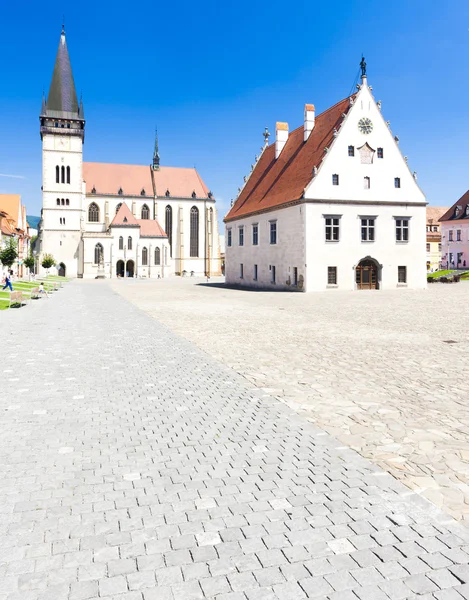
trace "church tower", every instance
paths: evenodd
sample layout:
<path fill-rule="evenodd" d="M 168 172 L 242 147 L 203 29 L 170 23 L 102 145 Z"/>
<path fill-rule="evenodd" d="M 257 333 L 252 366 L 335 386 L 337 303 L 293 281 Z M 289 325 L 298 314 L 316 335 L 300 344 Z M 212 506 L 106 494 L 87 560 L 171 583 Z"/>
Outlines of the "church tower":
<path fill-rule="evenodd" d="M 82 155 L 83 151 L 85 120 L 82 100 L 78 101 L 66 42 L 65 31 L 62 29 L 51 83 L 47 99 L 43 97 L 40 118 L 40 132 L 42 143 L 42 215 L 40 231 L 41 257 L 46 253 L 53 255 L 61 274 L 73 277 L 82 276 L 82 235 L 84 215 L 83 200 L 84 192 Z"/>

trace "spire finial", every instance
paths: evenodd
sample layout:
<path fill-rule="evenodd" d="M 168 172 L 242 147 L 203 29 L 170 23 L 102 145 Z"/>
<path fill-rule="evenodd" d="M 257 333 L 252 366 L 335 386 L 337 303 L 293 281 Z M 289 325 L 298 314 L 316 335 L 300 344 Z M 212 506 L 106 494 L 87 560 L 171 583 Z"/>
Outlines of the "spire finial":
<path fill-rule="evenodd" d="M 62 24 L 62 29 L 61 34 L 64 35 L 65 35 L 65 17 L 63 13 Z"/>
<path fill-rule="evenodd" d="M 366 71 L 367 65 L 364 57 L 362 53 L 362 56 L 360 64 L 361 72 L 361 76 L 362 78 L 366 78 L 367 74 Z"/>
<path fill-rule="evenodd" d="M 266 126 L 263 134 L 264 138 L 264 146 L 268 146 L 268 140 L 270 136 L 270 134 L 268 130 L 268 126 L 267 128 Z"/>
<path fill-rule="evenodd" d="M 158 136 L 157 127 L 155 127 L 155 142 L 154 146 L 153 163 L 153 169 L 155 170 L 159 170 L 160 162 L 159 150 L 158 141 Z"/>

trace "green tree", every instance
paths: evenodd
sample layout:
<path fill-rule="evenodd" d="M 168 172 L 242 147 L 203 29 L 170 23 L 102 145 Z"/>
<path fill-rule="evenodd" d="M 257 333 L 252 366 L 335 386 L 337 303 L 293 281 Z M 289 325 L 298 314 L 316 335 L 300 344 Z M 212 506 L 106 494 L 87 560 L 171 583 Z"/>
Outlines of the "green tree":
<path fill-rule="evenodd" d="M 16 240 L 12 237 L 10 237 L 3 248 L 0 249 L 0 262 L 5 266 L 9 268 L 13 265 L 18 256 L 17 249 L 17 244 Z"/>
<path fill-rule="evenodd" d="M 24 264 L 29 270 L 33 269 L 35 265 L 35 261 L 34 257 L 30 254 L 27 258 L 24 259 Z"/>
<path fill-rule="evenodd" d="M 44 254 L 41 265 L 42 265 L 42 267 L 48 270 L 49 269 L 56 264 L 56 262 L 54 258 L 51 254 Z"/>

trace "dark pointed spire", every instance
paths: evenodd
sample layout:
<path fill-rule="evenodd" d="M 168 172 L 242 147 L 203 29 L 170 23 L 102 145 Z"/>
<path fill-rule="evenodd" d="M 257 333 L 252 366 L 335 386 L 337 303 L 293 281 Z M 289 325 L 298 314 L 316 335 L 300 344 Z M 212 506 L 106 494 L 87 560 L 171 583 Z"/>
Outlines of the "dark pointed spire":
<path fill-rule="evenodd" d="M 160 160 L 158 144 L 158 137 L 157 128 L 155 128 L 155 141 L 153 157 L 153 168 L 154 170 L 158 170 L 160 166 Z"/>
<path fill-rule="evenodd" d="M 78 114 L 79 109 L 76 91 L 68 51 L 66 41 L 64 27 L 62 30 L 53 73 L 52 80 L 47 101 L 47 107 L 48 111 L 57 111 Z"/>
<path fill-rule="evenodd" d="M 41 116 L 44 116 L 46 113 L 47 107 L 46 103 L 46 99 L 44 91 L 44 88 L 43 90 L 42 97 Z"/>
<path fill-rule="evenodd" d="M 79 117 L 84 120 L 84 108 L 83 104 L 82 93 L 80 96 L 79 113 Z"/>

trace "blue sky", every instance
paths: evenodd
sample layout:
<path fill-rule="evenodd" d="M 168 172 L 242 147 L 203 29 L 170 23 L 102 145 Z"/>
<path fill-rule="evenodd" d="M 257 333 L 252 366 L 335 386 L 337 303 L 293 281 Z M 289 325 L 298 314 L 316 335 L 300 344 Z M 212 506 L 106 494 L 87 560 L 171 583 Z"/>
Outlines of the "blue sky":
<path fill-rule="evenodd" d="M 161 164 L 173 166 L 195 166 L 218 200 L 221 219 L 262 144 L 265 125 L 273 134 L 276 121 L 287 121 L 292 129 L 302 124 L 304 102 L 312 102 L 319 113 L 352 92 L 362 52 L 368 62 L 368 80 L 383 105 L 382 110 L 410 163 L 431 205 L 450 205 L 469 188 L 469 114 L 467 110 L 469 91 L 469 2 L 461 0 L 436 1 L 404 0 L 369 2 L 350 0 L 316 3 L 295 0 L 259 2 L 240 0 L 229 3 L 209 1 L 167 3 L 143 0 L 133 3 L 82 0 L 74 3 L 28 0 L 22 3 L 2 2 L 0 9 L 0 52 L 2 57 L 0 95 L 0 193 L 21 193 L 29 214 L 39 215 L 41 204 L 41 146 L 38 121 L 43 87 L 48 92 L 64 13 L 67 39 L 77 91 L 82 91 L 87 122 L 84 158 L 88 161 L 146 164 L 151 163 L 155 124 L 159 131 Z"/>

